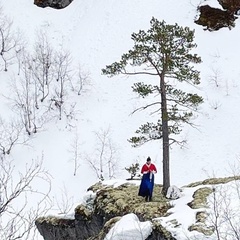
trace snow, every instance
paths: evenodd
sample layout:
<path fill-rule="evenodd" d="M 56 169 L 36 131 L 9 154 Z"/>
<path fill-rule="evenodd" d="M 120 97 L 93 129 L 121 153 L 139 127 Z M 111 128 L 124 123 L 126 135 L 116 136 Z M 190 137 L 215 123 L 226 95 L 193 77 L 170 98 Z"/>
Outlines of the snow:
<path fill-rule="evenodd" d="M 132 47 L 131 34 L 141 29 L 147 30 L 152 16 L 171 24 L 177 23 L 195 30 L 195 41 L 198 46 L 196 50 L 204 62 L 198 67 L 201 72 L 201 85 L 196 91 L 205 98 L 194 122 L 198 129 L 185 126 L 181 135 L 182 140 L 188 140 L 185 149 L 174 145 L 171 149 L 170 162 L 171 184 L 182 189 L 182 197 L 172 202 L 173 206 L 170 217 L 158 219 L 180 239 L 194 239 L 196 233 L 189 232 L 188 228 L 194 221 L 196 212 L 188 207 L 187 203 L 191 201 L 193 192 L 197 189 L 181 187 L 192 182 L 204 180 L 209 177 L 225 177 L 233 174 L 232 166 L 239 164 L 240 153 L 239 149 L 240 109 L 237 104 L 240 100 L 240 87 L 238 81 L 240 75 L 238 46 L 240 38 L 239 31 L 239 20 L 236 20 L 236 27 L 231 30 L 227 29 L 221 29 L 216 32 L 204 31 L 202 27 L 193 23 L 197 13 L 196 7 L 206 3 L 214 7 L 220 7 L 217 0 L 205 1 L 193 0 L 189 1 L 159 0 L 117 0 L 81 1 L 75 0 L 66 8 L 62 10 L 56 10 L 49 8 L 37 8 L 32 1 L 18 0 L 0 0 L 0 4 L 4 12 L 13 22 L 13 28 L 21 32 L 21 38 L 27 42 L 26 47 L 31 51 L 36 40 L 36 34 L 41 31 L 46 33 L 55 49 L 67 49 L 71 54 L 75 69 L 80 64 L 82 71 L 89 76 L 89 83 L 83 93 L 76 97 L 77 109 L 72 128 L 64 122 L 55 121 L 49 122 L 47 126 L 29 139 L 28 145 L 16 145 L 7 158 L 14 160 L 16 175 L 23 170 L 32 159 L 42 159 L 44 168 L 48 171 L 51 182 L 51 191 L 49 197 L 53 201 L 53 205 L 47 214 L 59 214 L 64 208 L 64 202 L 68 202 L 67 210 L 70 215 L 74 208 L 85 199 L 86 189 L 99 180 L 87 163 L 86 158 L 98 158 L 98 144 L 96 133 L 103 134 L 107 132 L 115 151 L 115 158 L 117 167 L 115 179 L 106 179 L 106 183 L 116 186 L 122 184 L 129 175 L 124 168 L 136 162 L 144 163 L 147 156 L 151 156 L 152 160 L 159 170 L 155 179 L 156 183 L 162 183 L 162 155 L 160 142 L 149 143 L 139 148 L 132 148 L 127 141 L 138 127 L 151 117 L 142 111 L 132 115 L 132 111 L 142 103 L 131 90 L 132 83 L 140 79 L 117 76 L 111 79 L 101 74 L 101 69 L 115 61 L 119 60 L 121 55 L 126 52 Z M 143 240 L 152 230 L 149 222 L 141 223 L 132 213 L 123 217 L 114 227 L 107 239 L 122 239 L 120 235 L 124 231 L 130 232 L 136 236 L 141 232 Z M 0 92 L 0 116 L 5 119 L 12 118 L 11 105 L 4 96 L 10 94 L 9 84 L 12 76 L 16 74 L 16 69 L 14 65 L 9 67 L 9 72 L 0 72 L 1 85 Z M 79 166 L 75 176 L 72 144 L 78 135 L 79 157 Z M 182 226 L 176 229 L 169 223 L 170 219 L 176 219 Z M 46 186 L 36 180 L 35 185 L 43 192 Z M 234 208 L 240 205 L 233 201 Z M 38 239 L 43 239 L 39 234 Z M 129 227 L 123 230 L 123 226 Z M 238 199 L 235 194 L 233 198 Z"/>
<path fill-rule="evenodd" d="M 140 222 L 138 218 L 135 214 L 131 213 L 125 215 L 111 228 L 109 232 L 104 239 L 105 240 L 113 240 L 124 239 L 128 240 L 135 239 L 145 239 L 151 234 L 152 230 L 152 223 L 149 221 L 144 222 Z"/>
<path fill-rule="evenodd" d="M 193 210 L 186 204 L 189 203 L 194 199 L 192 197 L 193 193 L 200 187 L 195 187 L 197 188 L 184 188 L 183 193 L 181 198 L 172 201 L 173 208 L 169 210 L 172 214 L 167 217 L 165 217 L 160 219 L 161 224 L 166 227 L 169 231 L 173 233 L 173 236 L 177 239 L 187 239 L 185 238 L 193 239 L 199 236 L 199 240 L 202 236 L 201 234 L 188 231 L 189 226 L 190 226 L 195 222 L 196 212 L 202 209 Z M 180 225 L 180 226 L 176 228 L 176 226 L 170 222 L 172 221 L 170 220 L 177 220 L 177 221 Z"/>

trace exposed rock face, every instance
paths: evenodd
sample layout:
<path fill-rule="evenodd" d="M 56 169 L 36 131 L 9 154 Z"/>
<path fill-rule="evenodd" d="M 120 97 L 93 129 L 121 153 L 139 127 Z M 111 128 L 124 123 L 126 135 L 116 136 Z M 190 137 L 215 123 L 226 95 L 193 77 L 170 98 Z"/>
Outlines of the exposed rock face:
<path fill-rule="evenodd" d="M 40 233 L 44 238 L 46 240 L 54 239 L 57 240 L 64 239 L 73 240 L 78 238 L 76 238 L 75 227 L 75 220 L 67 219 L 61 219 L 54 217 L 47 217 L 49 218 L 39 219 L 36 221 L 36 225 Z"/>
<path fill-rule="evenodd" d="M 206 29 L 204 30 L 215 31 L 221 29 L 219 28 L 227 27 L 230 29 L 235 26 L 234 20 L 235 21 L 237 17 L 235 17 L 232 13 L 228 11 L 224 11 L 220 9 L 210 7 L 209 5 L 199 6 L 200 15 L 199 19 L 194 22 L 200 25 L 205 26 L 206 26 Z"/>
<path fill-rule="evenodd" d="M 87 216 L 76 213 L 75 215 L 75 219 L 68 219 L 53 217 L 40 218 L 36 221 L 36 225 L 40 233 L 44 238 L 46 240 L 85 240 L 90 238 L 90 237 L 98 235 L 98 234 L 102 228 L 103 224 L 103 220 L 102 216 L 92 215 L 89 219 L 85 219 Z"/>
<path fill-rule="evenodd" d="M 202 26 L 206 26 L 205 30 L 214 31 L 221 29 L 219 28 L 227 27 L 230 29 L 235 26 L 235 21 L 237 18 L 235 14 L 239 13 L 240 7 L 240 0 L 217 0 L 224 10 L 216 8 L 211 7 L 208 5 L 203 5 L 198 8 L 200 12 L 200 17 L 194 22 Z"/>
<path fill-rule="evenodd" d="M 218 0 L 219 4 L 223 7 L 223 9 L 227 10 L 227 11 L 232 13 L 237 14 L 240 9 L 240 0 Z"/>
<path fill-rule="evenodd" d="M 170 207 L 169 202 L 163 197 L 159 196 L 161 186 L 156 184 L 155 186 L 155 190 L 159 194 L 154 194 L 152 202 L 145 202 L 144 198 L 137 196 L 138 188 L 135 184 L 125 184 L 115 188 L 108 186 L 104 186 L 100 184 L 96 184 L 89 189 L 96 192 L 96 197 L 91 207 L 83 205 L 80 205 L 75 208 L 75 215 L 73 219 L 69 219 L 49 216 L 50 217 L 42 217 L 36 220 L 36 225 L 38 230 L 45 240 L 102 240 L 106 235 L 112 226 L 124 215 L 130 213 L 135 213 L 141 221 L 151 220 L 153 224 L 153 230 L 151 235 L 146 239 L 151 240 L 175 240 L 167 230 L 162 227 L 160 223 L 152 220 L 154 218 L 164 216 Z"/>
<path fill-rule="evenodd" d="M 34 0 L 34 4 L 40 7 L 44 7 L 43 8 L 47 7 L 51 7 L 57 9 L 61 9 L 66 7 L 74 0 Z"/>

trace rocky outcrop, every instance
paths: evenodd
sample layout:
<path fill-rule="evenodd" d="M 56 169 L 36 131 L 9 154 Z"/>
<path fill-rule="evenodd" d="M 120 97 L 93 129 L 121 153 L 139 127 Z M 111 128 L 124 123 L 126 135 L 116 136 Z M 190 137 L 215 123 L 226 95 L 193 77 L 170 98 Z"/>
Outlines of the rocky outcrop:
<path fill-rule="evenodd" d="M 223 9 L 227 10 L 227 11 L 232 13 L 234 14 L 238 14 L 238 12 L 240 9 L 240 1 L 238 0 L 218 0 L 219 4 L 223 7 Z"/>
<path fill-rule="evenodd" d="M 171 208 L 170 201 L 160 194 L 162 191 L 162 185 L 156 184 L 154 188 L 153 198 L 153 202 L 145 202 L 143 198 L 138 196 L 138 186 L 129 182 L 118 187 L 108 186 L 102 185 L 102 183 L 98 183 L 92 186 L 88 189 L 91 194 L 87 196 L 85 203 L 80 205 L 75 208 L 74 216 L 70 218 L 53 216 L 41 217 L 37 219 L 35 223 L 40 233 L 45 240 L 103 240 L 108 232 L 121 217 L 133 212 L 138 217 L 140 221 L 150 221 L 152 224 L 152 233 L 146 240 L 176 240 L 161 224 L 159 220 L 152 220 L 161 217 L 166 217 L 172 213 L 167 211 Z M 216 185 L 228 183 L 234 181 L 240 180 L 240 176 L 222 178 L 212 178 L 190 184 L 182 188 L 197 187 L 193 195 L 192 201 L 186 204 L 196 213 L 195 222 L 189 227 L 188 231 L 197 231 L 207 236 L 212 235 L 215 229 L 212 225 L 207 224 L 206 219 L 209 213 L 206 209 L 208 209 L 207 198 L 214 190 Z M 170 223 L 176 228 L 182 225 L 176 221 Z"/>
<path fill-rule="evenodd" d="M 240 1 L 238 0 L 218 0 L 219 4 L 222 6 L 223 10 L 218 8 L 214 8 L 208 5 L 203 5 L 197 8 L 200 13 L 200 14 L 199 18 L 195 21 L 195 23 L 206 27 L 205 30 L 214 31 L 218 30 L 224 27 L 228 27 L 230 29 L 234 27 L 235 25 L 235 21 L 237 18 L 236 14 L 238 14 L 240 9 Z"/>
<path fill-rule="evenodd" d="M 47 7 L 51 7 L 57 9 L 61 9 L 66 7 L 74 0 L 34 0 L 34 4 L 38 6 L 43 8 Z"/>
<path fill-rule="evenodd" d="M 197 231 L 205 235 L 206 236 L 210 236 L 214 233 L 215 229 L 215 226 L 206 224 L 206 220 L 209 214 L 209 212 L 202 209 L 208 209 L 207 198 L 208 196 L 214 192 L 215 187 L 219 184 L 225 184 L 234 181 L 234 182 L 240 180 L 240 176 L 231 176 L 233 177 L 217 178 L 210 178 L 203 181 L 192 183 L 188 185 L 187 186 L 187 187 L 191 187 L 202 186 L 202 187 L 196 190 L 193 195 L 193 200 L 187 204 L 189 207 L 196 210 L 196 219 L 195 223 L 190 226 L 188 230 L 191 231 Z M 216 201 L 216 205 L 220 203 Z M 208 185 L 209 186 L 204 186 L 204 185 Z M 221 201 L 224 199 L 220 200 Z"/>
<path fill-rule="evenodd" d="M 218 30 L 224 27 L 228 27 L 230 29 L 235 26 L 235 21 L 237 17 L 236 17 L 230 12 L 215 8 L 213 8 L 208 5 L 203 5 L 205 6 L 201 6 L 197 9 L 200 11 L 200 15 L 199 19 L 195 21 L 195 23 L 206 27 L 205 30 L 214 31 Z"/>
<path fill-rule="evenodd" d="M 154 197 L 152 202 L 145 202 L 143 198 L 138 196 L 138 185 L 127 183 L 115 188 L 111 186 L 104 186 L 99 182 L 88 189 L 96 194 L 92 204 L 79 205 L 75 209 L 74 217 L 70 219 L 50 216 L 38 218 L 35 222 L 38 230 L 45 240 L 66 240 L 64 239 L 73 240 L 103 240 L 111 227 L 123 216 L 129 213 L 135 213 L 141 221 L 145 221 L 150 220 L 153 225 L 153 230 L 151 235 L 146 239 L 151 240 L 175 240 L 167 230 L 163 228 L 158 221 L 152 221 L 153 218 L 164 216 L 170 207 L 169 201 L 159 194 L 161 186 L 156 184 L 154 190 L 155 192 Z M 92 202 L 90 198 L 88 202 Z"/>
<path fill-rule="evenodd" d="M 40 233 L 44 238 L 46 240 L 85 240 L 91 238 L 89 237 L 97 236 L 101 230 L 103 226 L 103 220 L 102 216 L 92 215 L 89 218 L 84 215 L 79 214 L 75 213 L 75 219 L 70 219 L 55 217 L 52 216 L 40 218 L 36 221 L 36 225 Z M 81 210 L 86 211 L 83 207 Z"/>

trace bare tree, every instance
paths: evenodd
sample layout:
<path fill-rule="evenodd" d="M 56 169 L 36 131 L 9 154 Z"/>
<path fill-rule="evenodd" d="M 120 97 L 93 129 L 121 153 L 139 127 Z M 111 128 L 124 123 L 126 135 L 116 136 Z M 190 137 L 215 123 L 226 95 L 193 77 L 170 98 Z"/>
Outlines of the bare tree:
<path fill-rule="evenodd" d="M 37 121 L 35 105 L 35 98 L 34 87 L 31 76 L 31 72 L 28 68 L 24 68 L 24 76 L 20 77 L 19 82 L 15 79 L 13 79 L 11 87 L 12 91 L 12 96 L 10 96 L 10 100 L 12 101 L 13 109 L 16 113 L 17 112 L 21 119 L 22 123 L 25 128 L 26 132 L 30 135 L 37 132 Z"/>
<path fill-rule="evenodd" d="M 11 60 L 16 57 L 16 56 L 15 52 L 20 41 L 19 40 L 19 34 L 16 34 L 13 30 L 13 26 L 12 28 L 13 23 L 8 17 L 3 14 L 3 11 L 1 7 L 0 9 L 0 55 L 3 62 L 4 71 L 6 71 L 8 70 L 8 66 L 11 64 Z"/>
<path fill-rule="evenodd" d="M 222 81 L 222 76 L 221 76 L 222 74 L 220 70 L 218 69 L 216 69 L 212 68 L 211 71 L 212 69 L 212 74 L 209 78 L 209 82 L 217 87 L 219 87 Z"/>
<path fill-rule="evenodd" d="M 220 240 L 220 234 L 221 236 L 220 229 L 221 220 L 220 218 L 221 214 L 220 216 L 220 210 L 222 207 L 222 199 L 221 202 L 217 196 L 216 189 L 217 188 L 213 188 L 213 196 L 212 200 L 213 210 L 213 216 L 211 220 L 211 221 L 213 224 L 217 238 L 219 240 Z"/>
<path fill-rule="evenodd" d="M 74 204 L 73 201 L 73 197 L 71 196 L 70 198 L 66 187 L 65 185 L 61 191 L 61 199 L 57 198 L 56 199 L 56 203 L 59 210 L 59 214 L 68 214 L 72 209 Z"/>
<path fill-rule="evenodd" d="M 79 136 L 77 132 L 77 129 L 76 129 L 73 141 L 72 142 L 70 147 L 71 147 L 69 151 L 71 154 L 71 162 L 72 160 L 74 164 L 74 168 L 73 175 L 75 176 L 77 175 L 77 171 L 80 166 L 79 160 L 80 160 L 81 155 L 79 147 L 80 147 Z"/>
<path fill-rule="evenodd" d="M 35 133 L 49 121 L 56 117 L 60 120 L 65 116 L 67 121 L 67 126 L 73 127 L 72 120 L 76 118 L 76 102 L 74 98 L 76 94 L 80 95 L 82 93 L 84 86 L 88 84 L 88 74 L 83 73 L 80 67 L 74 74 L 72 67 L 72 60 L 70 52 L 61 49 L 57 51 L 52 47 L 46 33 L 42 32 L 39 32 L 33 50 L 32 54 L 28 52 L 23 45 L 19 46 L 15 53 L 18 66 L 17 78 L 13 76 L 12 81 L 10 86 L 11 92 L 9 96 L 6 96 L 11 102 L 12 109 L 17 113 L 28 135 Z"/>
<path fill-rule="evenodd" d="M 5 97 L 11 102 L 12 110 L 17 113 L 28 135 L 35 133 L 44 126 L 44 124 L 50 120 L 50 115 L 48 112 L 48 108 L 47 103 L 44 107 L 43 102 L 40 110 L 39 101 L 40 96 L 39 91 L 39 87 L 34 76 L 33 65 L 32 66 L 33 61 L 29 53 L 26 52 L 23 47 L 21 54 L 20 53 L 19 57 L 21 73 L 17 77 L 13 77 L 10 86 L 11 91 L 10 95 Z"/>
<path fill-rule="evenodd" d="M 37 217 L 47 212 L 51 206 L 51 200 L 49 199 L 49 195 L 51 188 L 51 178 L 47 171 L 44 170 L 42 166 L 42 161 L 33 161 L 28 165 L 27 163 L 24 171 L 19 172 L 15 169 L 14 162 L 8 159 L 2 155 L 0 159 L 0 230 L 0 240 L 11 240 L 22 239 L 20 240 L 34 239 L 35 233 L 35 228 L 34 223 Z M 45 186 L 44 190 L 40 190 L 33 185 L 36 180 L 41 185 Z M 29 202 L 33 203 L 30 208 L 29 206 Z"/>
<path fill-rule="evenodd" d="M 20 75 L 21 70 L 24 57 L 24 56 L 26 52 L 25 48 L 25 44 L 22 40 L 22 45 L 19 45 L 17 49 L 16 50 L 16 55 L 18 68 L 17 75 Z"/>
<path fill-rule="evenodd" d="M 90 166 L 96 174 L 97 177 L 101 180 L 107 179 L 105 178 L 111 179 L 115 176 L 116 172 L 118 166 L 116 157 L 117 153 L 117 150 L 112 142 L 110 134 L 110 128 L 106 129 L 108 130 L 102 130 L 99 132 L 95 132 L 96 138 L 96 148 L 94 153 L 94 157 L 91 157 L 87 156 L 86 159 Z"/>
<path fill-rule="evenodd" d="M 87 72 L 85 72 L 83 71 L 81 66 L 79 65 L 76 73 L 73 79 L 72 81 L 71 79 L 72 91 L 77 92 L 78 95 L 80 95 L 85 91 L 87 91 L 87 86 L 88 88 L 91 84 L 90 79 L 90 74 Z"/>
<path fill-rule="evenodd" d="M 221 104 L 219 100 L 215 100 L 217 101 L 213 101 L 209 103 L 212 109 L 216 110 L 220 108 L 221 106 Z"/>
<path fill-rule="evenodd" d="M 30 63 L 29 64 L 32 71 L 34 81 L 37 86 L 37 88 L 36 88 L 39 92 L 40 97 L 40 101 L 42 102 L 46 99 L 49 94 L 50 89 L 50 85 L 53 80 L 54 76 L 53 61 L 54 61 L 53 57 L 54 53 L 52 46 L 51 46 L 46 34 L 43 32 L 39 32 L 37 36 L 37 40 L 34 47 L 34 52 Z"/>
<path fill-rule="evenodd" d="M 209 203 L 212 211 L 208 218 L 209 223 L 213 226 L 215 230 L 214 234 L 215 234 L 217 240 L 223 240 L 221 239 L 230 240 L 240 240 L 240 229 L 239 225 L 240 217 L 238 212 L 240 200 L 239 195 L 239 190 L 240 184 L 239 179 L 230 183 L 213 187 L 213 194 L 209 198 Z"/>
<path fill-rule="evenodd" d="M 8 154 L 12 151 L 12 148 L 16 145 L 23 145 L 27 144 L 28 139 L 26 139 L 23 133 L 23 127 L 21 123 L 13 120 L 11 120 L 8 122 L 4 121 L 0 116 L 0 150 L 3 155 Z"/>
<path fill-rule="evenodd" d="M 54 67 L 54 71 L 56 75 L 56 80 L 57 84 L 55 86 L 54 92 L 52 98 L 51 96 L 51 100 L 54 104 L 54 105 L 59 112 L 59 120 L 61 120 L 65 105 L 64 104 L 66 96 L 67 98 L 68 93 L 68 89 L 70 86 L 71 71 L 70 68 L 72 60 L 71 61 L 70 53 L 68 52 L 60 51 L 55 54 L 55 58 L 54 62 L 55 66 Z"/>

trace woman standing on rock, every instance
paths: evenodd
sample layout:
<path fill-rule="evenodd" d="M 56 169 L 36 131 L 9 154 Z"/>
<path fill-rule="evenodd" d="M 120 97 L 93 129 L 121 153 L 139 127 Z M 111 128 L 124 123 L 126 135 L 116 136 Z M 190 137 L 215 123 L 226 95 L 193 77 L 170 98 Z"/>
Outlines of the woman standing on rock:
<path fill-rule="evenodd" d="M 151 163 L 151 159 L 152 158 L 148 157 L 146 163 L 142 166 L 141 173 L 143 174 L 140 186 L 138 195 L 144 197 L 146 201 L 150 201 L 152 200 L 152 196 L 154 185 L 154 174 L 157 173 L 157 170 L 154 164 Z"/>

